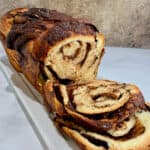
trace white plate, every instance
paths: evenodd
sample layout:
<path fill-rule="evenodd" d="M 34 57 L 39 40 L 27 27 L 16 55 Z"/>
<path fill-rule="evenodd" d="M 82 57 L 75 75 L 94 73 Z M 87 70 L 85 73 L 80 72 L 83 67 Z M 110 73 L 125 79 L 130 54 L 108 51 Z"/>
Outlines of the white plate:
<path fill-rule="evenodd" d="M 30 84 L 24 77 L 24 76 L 16 72 L 9 63 L 7 58 L 5 57 L 4 59 L 4 56 L 1 60 L 0 64 L 0 68 L 4 74 L 10 84 L 14 90 L 14 92 L 20 105 L 26 116 L 37 136 L 44 150 L 71 150 L 78 149 L 78 148 L 73 142 L 68 139 L 65 139 L 59 134 L 44 107 L 44 106 L 39 103 L 43 101 L 41 96 Z"/>
<path fill-rule="evenodd" d="M 25 113 L 34 130 L 40 141 L 42 145 L 44 150 L 48 149 L 49 150 L 58 150 L 62 149 L 64 150 L 79 149 L 75 145 L 67 139 L 64 139 L 58 132 L 54 126 L 45 109 L 38 101 L 42 102 L 42 98 L 40 94 L 36 91 L 34 89 L 22 75 L 18 73 L 16 73 L 9 63 L 7 57 L 1 58 L 0 67 L 4 73 L 7 79 L 13 88 L 16 95 L 19 103 L 22 109 Z M 150 100 L 150 50 L 134 49 L 111 48 L 107 48 L 107 52 L 102 62 L 100 70 L 98 74 L 98 78 L 104 77 L 110 79 L 117 80 L 123 82 L 132 82 L 138 85 L 141 89 L 144 94 L 146 100 Z"/>

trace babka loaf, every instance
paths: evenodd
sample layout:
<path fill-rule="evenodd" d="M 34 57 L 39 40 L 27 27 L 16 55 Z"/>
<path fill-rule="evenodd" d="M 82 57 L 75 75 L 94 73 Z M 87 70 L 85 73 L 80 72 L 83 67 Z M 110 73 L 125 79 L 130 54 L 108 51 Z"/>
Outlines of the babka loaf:
<path fill-rule="evenodd" d="M 132 84 L 119 83 L 114 81 L 106 80 L 96 80 L 96 78 L 98 67 L 104 52 L 104 37 L 93 24 L 84 19 L 72 17 L 56 11 L 43 8 L 19 8 L 10 11 L 3 16 L 0 21 L 0 38 L 8 56 L 10 62 L 17 71 L 23 73 L 30 82 L 42 95 L 46 106 L 53 117 L 54 122 L 57 128 L 65 135 L 69 136 L 80 145 L 81 149 L 86 150 L 150 150 L 150 104 L 146 103 L 146 105 L 142 94 L 138 87 Z"/>
<path fill-rule="evenodd" d="M 58 84 L 52 84 L 51 82 L 47 82 L 44 89 L 45 97 L 46 104 L 50 112 L 54 114 L 55 123 L 59 130 L 63 133 L 69 136 L 77 142 L 81 147 L 81 149 L 90 150 L 103 150 L 107 149 L 112 150 L 129 150 L 133 149 L 140 150 L 148 150 L 150 145 L 150 122 L 149 118 L 150 116 L 150 112 L 145 105 L 144 99 L 142 94 L 138 87 L 132 84 L 118 83 L 114 81 L 104 80 L 95 80 L 82 83 L 71 84 L 66 86 Z"/>
<path fill-rule="evenodd" d="M 95 79 L 98 70 L 98 66 L 100 62 L 102 56 L 104 52 L 104 37 L 93 24 L 83 19 L 72 18 L 72 17 L 56 11 L 43 8 L 18 8 L 10 11 L 3 16 L 0 22 L 0 36 L 8 56 L 11 63 L 17 71 L 22 72 L 27 78 L 34 86 L 34 87 L 40 91 L 44 81 L 48 79 L 53 82 L 64 83 L 68 83 L 77 81 L 82 80 L 82 81 L 87 80 Z"/>

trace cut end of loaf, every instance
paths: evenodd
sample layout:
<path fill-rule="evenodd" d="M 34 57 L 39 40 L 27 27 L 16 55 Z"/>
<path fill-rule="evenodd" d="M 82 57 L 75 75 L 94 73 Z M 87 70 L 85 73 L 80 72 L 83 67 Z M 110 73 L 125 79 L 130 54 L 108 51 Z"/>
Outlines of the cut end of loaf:
<path fill-rule="evenodd" d="M 54 80 L 55 78 L 61 81 L 66 80 L 66 79 L 72 81 L 82 81 L 91 80 L 95 78 L 97 74 L 99 64 L 102 57 L 104 53 L 104 38 L 101 34 L 97 34 L 95 37 L 90 35 L 89 36 L 75 35 L 70 38 L 64 40 L 60 42 L 50 49 L 45 60 L 44 67 L 46 75 L 47 75 L 50 80 Z"/>
<path fill-rule="evenodd" d="M 56 99 L 63 108 L 65 109 L 63 113 L 67 116 L 62 118 L 56 108 L 56 116 L 55 121 L 59 130 L 73 139 L 74 139 L 83 150 L 92 150 L 90 149 L 99 150 L 108 150 L 106 149 L 115 150 L 126 150 L 135 149 L 139 150 L 143 149 L 145 150 L 149 150 L 150 126 L 150 119 L 149 121 L 150 113 L 148 103 L 146 108 L 143 96 L 139 89 L 135 85 L 122 83 L 118 83 L 114 81 L 106 80 L 95 80 L 81 83 L 77 83 L 70 85 L 54 85 L 55 91 L 62 97 L 56 97 Z M 53 97 L 49 103 L 50 106 L 53 102 Z"/>

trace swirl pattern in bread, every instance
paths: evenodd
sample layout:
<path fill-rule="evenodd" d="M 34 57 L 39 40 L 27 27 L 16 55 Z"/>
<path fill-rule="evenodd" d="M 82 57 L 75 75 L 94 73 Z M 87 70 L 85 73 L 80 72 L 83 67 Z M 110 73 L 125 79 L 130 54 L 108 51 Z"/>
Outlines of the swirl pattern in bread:
<path fill-rule="evenodd" d="M 73 139 L 80 145 L 81 149 L 88 150 L 107 150 L 105 149 L 114 150 L 128 150 L 132 149 L 143 150 L 149 150 L 150 126 L 150 122 L 149 118 L 150 116 L 149 105 L 146 106 L 141 92 L 137 86 L 131 84 L 119 83 L 114 81 L 104 80 L 95 80 L 82 83 L 78 83 L 66 86 L 58 84 L 54 85 L 49 82 L 46 83 L 45 88 L 45 99 L 47 103 L 49 110 L 55 114 L 54 120 L 56 125 L 61 132 L 67 135 Z"/>
<path fill-rule="evenodd" d="M 117 125 L 121 123 L 134 114 L 137 110 L 145 108 L 144 101 L 142 94 L 138 88 L 134 85 L 128 84 L 123 84 L 112 81 L 106 80 L 92 80 L 94 81 L 89 81 L 82 83 L 78 83 L 66 86 L 58 84 L 54 85 L 48 81 L 45 86 L 45 100 L 50 111 L 57 114 L 57 115 L 62 117 L 66 116 L 70 116 L 75 122 L 87 129 L 90 129 L 97 132 L 106 131 L 111 130 L 113 133 L 113 129 L 117 127 Z"/>
<path fill-rule="evenodd" d="M 77 19 L 54 10 L 50 10 L 43 8 L 21 8 L 10 11 L 3 16 L 0 22 L 0 31 L 2 40 L 10 61 L 16 70 L 22 72 L 33 85 L 40 91 L 44 78 L 45 80 L 49 79 L 53 82 L 63 83 L 67 83 L 82 80 L 88 80 L 95 79 L 98 70 L 98 66 L 100 62 L 102 56 L 104 52 L 104 37 L 93 24 L 83 19 Z"/>

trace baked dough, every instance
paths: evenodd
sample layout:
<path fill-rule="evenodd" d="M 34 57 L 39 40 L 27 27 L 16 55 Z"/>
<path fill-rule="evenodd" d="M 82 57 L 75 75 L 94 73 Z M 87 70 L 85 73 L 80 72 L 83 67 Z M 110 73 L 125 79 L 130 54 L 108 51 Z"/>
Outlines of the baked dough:
<path fill-rule="evenodd" d="M 86 20 L 72 17 L 56 11 L 43 8 L 17 8 L 6 13 L 0 20 L 0 38 L 8 56 L 10 62 L 17 72 L 23 73 L 30 82 L 44 97 L 46 106 L 53 117 L 56 126 L 63 134 L 72 138 L 84 150 L 150 150 L 150 104 L 144 102 L 144 98 L 138 87 L 132 84 L 120 83 L 108 80 L 95 80 L 97 73 L 99 64 L 104 53 L 104 37 L 95 26 Z"/>
<path fill-rule="evenodd" d="M 140 111 L 142 112 L 137 112 L 133 115 L 137 118 L 136 119 L 137 122 L 131 131 L 127 134 L 119 138 L 118 138 L 111 136 L 108 135 L 104 133 L 102 134 L 94 132 L 88 131 L 90 130 L 85 130 L 82 128 L 76 125 L 69 126 L 59 119 L 58 120 L 57 118 L 55 123 L 59 130 L 64 134 L 70 137 L 76 141 L 81 148 L 83 150 L 150 150 L 150 118 L 150 112 L 148 111 Z"/>
<path fill-rule="evenodd" d="M 0 22 L 0 36 L 9 59 L 14 68 L 18 71 L 23 73 L 32 84 L 37 89 L 41 92 L 44 81 L 48 79 L 52 82 L 56 82 L 66 84 L 77 81 L 82 80 L 82 81 L 87 80 L 95 79 L 98 70 L 98 66 L 103 55 L 104 51 L 104 37 L 93 24 L 83 19 L 72 18 L 72 17 L 56 11 L 43 8 L 17 8 L 19 9 L 12 10 L 6 13 L 2 18 Z"/>
<path fill-rule="evenodd" d="M 109 131 L 111 134 L 115 134 L 116 128 L 122 124 L 125 121 L 126 125 L 131 129 L 134 124 L 134 120 L 131 122 L 125 120 L 127 119 L 140 109 L 145 109 L 144 99 L 140 91 L 137 86 L 129 84 L 114 82 L 116 81 L 104 80 L 92 80 L 94 81 L 89 81 L 82 83 L 78 83 L 67 85 L 68 86 L 57 84 L 52 84 L 51 82 L 47 81 L 44 88 L 45 97 L 45 101 L 48 108 L 51 112 L 56 114 L 61 117 L 68 116 L 72 118 L 76 123 L 82 126 L 86 129 L 91 130 L 97 132 L 105 131 Z M 120 135 L 121 135 L 129 131 L 129 129 L 126 130 L 118 131 Z"/>

